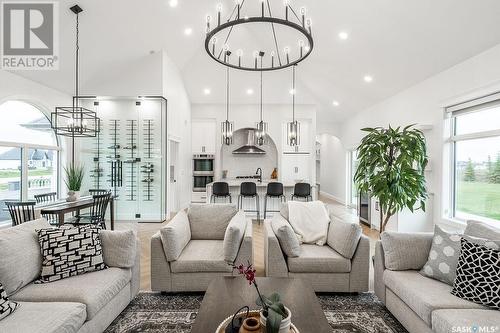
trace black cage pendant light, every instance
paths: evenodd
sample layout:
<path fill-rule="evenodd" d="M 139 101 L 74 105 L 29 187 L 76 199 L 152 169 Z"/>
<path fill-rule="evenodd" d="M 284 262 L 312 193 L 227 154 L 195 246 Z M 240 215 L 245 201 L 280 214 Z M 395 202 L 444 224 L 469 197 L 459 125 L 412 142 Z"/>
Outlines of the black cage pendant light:
<path fill-rule="evenodd" d="M 69 9 L 76 15 L 76 42 L 75 77 L 75 95 L 73 98 L 72 106 L 64 106 L 56 107 L 54 112 L 51 113 L 51 125 L 56 134 L 73 138 L 78 137 L 95 137 L 99 131 L 99 119 L 95 111 L 90 110 L 80 106 L 79 101 L 79 15 L 83 10 L 78 5 L 74 5 Z"/>
<path fill-rule="evenodd" d="M 261 69 L 260 74 L 260 120 L 261 121 L 256 124 L 257 129 L 256 133 L 257 143 L 259 146 L 263 146 L 266 142 L 268 127 L 268 123 L 263 121 L 263 72 Z M 260 56 L 260 66 L 262 70 L 264 51 L 263 53 L 262 51 L 257 54 Z"/>
<path fill-rule="evenodd" d="M 226 70 L 226 120 L 221 124 L 222 140 L 222 144 L 227 145 L 231 145 L 233 142 L 233 133 L 234 123 L 229 121 L 230 98 L 229 73 L 229 67 L 227 67 Z"/>
<path fill-rule="evenodd" d="M 296 81 L 295 77 L 296 65 L 292 66 L 292 88 L 291 92 L 292 96 L 292 121 L 288 123 L 287 128 L 287 135 L 288 145 L 296 147 L 300 145 L 300 124 L 295 118 L 295 105 L 296 85 Z"/>

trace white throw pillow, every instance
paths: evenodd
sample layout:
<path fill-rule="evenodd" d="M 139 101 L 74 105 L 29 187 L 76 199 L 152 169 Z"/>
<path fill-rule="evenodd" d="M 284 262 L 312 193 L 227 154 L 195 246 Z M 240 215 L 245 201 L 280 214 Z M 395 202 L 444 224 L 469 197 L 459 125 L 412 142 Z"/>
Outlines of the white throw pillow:
<path fill-rule="evenodd" d="M 165 226 L 160 229 L 160 235 L 166 257 L 169 262 L 177 260 L 185 247 L 189 242 L 191 238 L 191 233 L 190 226 L 187 214 L 182 210 L 177 213 L 175 217 Z"/>
<path fill-rule="evenodd" d="M 288 201 L 289 221 L 295 233 L 298 236 L 301 243 L 314 244 L 321 246 L 325 244 L 327 240 L 328 228 L 330 221 L 326 207 L 321 201 L 304 202 L 294 201 Z"/>

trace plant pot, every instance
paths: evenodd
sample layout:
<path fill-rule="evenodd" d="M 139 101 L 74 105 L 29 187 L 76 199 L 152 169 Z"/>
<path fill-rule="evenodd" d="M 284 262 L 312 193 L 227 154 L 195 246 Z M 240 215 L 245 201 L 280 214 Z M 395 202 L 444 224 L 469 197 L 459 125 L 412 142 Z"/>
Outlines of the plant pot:
<path fill-rule="evenodd" d="M 239 331 L 239 333 L 250 333 L 254 332 L 256 333 L 261 332 L 261 324 L 258 318 L 256 317 L 251 317 L 245 319 Z"/>
<path fill-rule="evenodd" d="M 288 315 L 286 318 L 282 319 L 278 333 L 288 333 L 290 332 L 291 320 L 291 311 L 286 306 L 285 309 L 287 311 Z M 263 310 L 261 310 L 260 313 L 260 322 L 263 327 L 266 327 L 267 318 L 263 315 Z"/>
<path fill-rule="evenodd" d="M 67 202 L 73 202 L 79 199 L 80 197 L 80 192 L 78 191 L 68 191 L 67 193 L 68 195 L 66 199 Z"/>

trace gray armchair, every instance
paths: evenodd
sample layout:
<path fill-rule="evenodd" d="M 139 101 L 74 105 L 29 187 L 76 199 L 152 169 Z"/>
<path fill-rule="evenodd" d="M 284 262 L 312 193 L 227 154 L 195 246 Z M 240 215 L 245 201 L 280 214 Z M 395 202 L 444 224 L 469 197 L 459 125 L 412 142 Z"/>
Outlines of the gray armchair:
<path fill-rule="evenodd" d="M 298 244 L 290 246 L 289 240 L 294 237 L 293 232 L 289 229 L 289 223 L 282 215 L 276 214 L 272 220 L 266 220 L 264 225 L 265 241 L 265 263 L 266 275 L 270 277 L 290 277 L 303 278 L 310 281 L 315 291 L 320 292 L 363 292 L 369 290 L 369 239 L 363 235 L 359 225 L 343 222 L 331 215 L 331 222 L 329 226 L 327 245 L 322 246 L 307 244 Z"/>
<path fill-rule="evenodd" d="M 250 219 L 246 219 L 242 211 L 238 212 L 235 205 L 227 205 L 214 204 L 210 205 L 192 205 L 187 212 L 181 211 L 164 227 L 151 238 L 151 287 L 153 291 L 170 292 L 199 291 L 205 291 L 211 280 L 217 277 L 233 275 L 232 265 L 236 263 L 243 263 L 252 262 L 252 223 Z"/>

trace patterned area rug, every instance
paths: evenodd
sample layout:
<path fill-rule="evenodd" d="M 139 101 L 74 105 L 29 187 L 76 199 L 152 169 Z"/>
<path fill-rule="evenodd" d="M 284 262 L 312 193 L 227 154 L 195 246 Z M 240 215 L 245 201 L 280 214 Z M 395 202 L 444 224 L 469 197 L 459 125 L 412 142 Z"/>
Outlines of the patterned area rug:
<path fill-rule="evenodd" d="M 197 312 L 201 305 L 203 295 L 197 294 L 164 295 L 156 293 L 140 293 L 122 313 L 113 322 L 105 332 L 112 333 L 150 332 L 155 333 L 189 333 L 196 318 Z M 403 333 L 407 332 L 401 325 L 385 308 L 371 292 L 357 295 L 318 294 L 319 301 L 332 328 L 332 332 L 339 333 L 355 332 L 360 333 Z"/>

